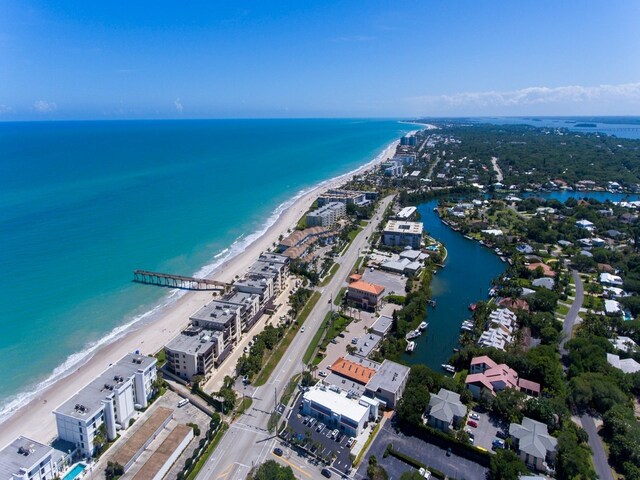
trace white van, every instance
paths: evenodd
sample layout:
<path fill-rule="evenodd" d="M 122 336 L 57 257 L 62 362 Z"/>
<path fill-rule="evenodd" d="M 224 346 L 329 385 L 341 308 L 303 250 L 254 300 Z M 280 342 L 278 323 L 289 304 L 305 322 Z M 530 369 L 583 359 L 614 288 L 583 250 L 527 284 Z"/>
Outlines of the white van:
<path fill-rule="evenodd" d="M 188 404 L 189 402 L 189 400 L 187 399 L 183 399 L 178 402 L 178 406 L 179 408 L 184 406 Z"/>

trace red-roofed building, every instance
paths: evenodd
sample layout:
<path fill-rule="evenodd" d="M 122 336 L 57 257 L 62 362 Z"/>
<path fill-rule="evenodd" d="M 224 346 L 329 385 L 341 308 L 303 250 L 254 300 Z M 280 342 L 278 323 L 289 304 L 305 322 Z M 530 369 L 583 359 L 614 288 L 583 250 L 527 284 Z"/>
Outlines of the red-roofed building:
<path fill-rule="evenodd" d="M 499 307 L 504 307 L 516 312 L 519 310 L 529 311 L 529 305 L 527 301 L 523 299 L 515 299 L 511 297 L 507 297 L 502 299 L 498 302 Z"/>
<path fill-rule="evenodd" d="M 539 266 L 542 270 L 544 276 L 548 277 L 552 277 L 552 278 L 556 276 L 556 272 L 548 265 L 544 263 L 540 262 L 539 262 L 528 264 L 527 267 L 530 271 L 534 271 L 538 269 Z"/>
<path fill-rule="evenodd" d="M 348 301 L 354 303 L 358 306 L 364 309 L 375 309 L 377 308 L 384 293 L 385 287 L 380 285 L 369 283 L 362 280 L 356 280 L 349 284 L 347 296 Z"/>
<path fill-rule="evenodd" d="M 498 364 L 487 356 L 480 356 L 472 359 L 468 375 L 465 380 L 466 388 L 470 390 L 474 398 L 477 399 L 485 395 L 493 397 L 498 392 L 508 388 L 514 388 L 522 391 L 528 395 L 533 396 L 538 396 L 540 392 L 540 385 L 535 382 L 523 379 L 519 379 L 517 372 L 505 364 Z"/>

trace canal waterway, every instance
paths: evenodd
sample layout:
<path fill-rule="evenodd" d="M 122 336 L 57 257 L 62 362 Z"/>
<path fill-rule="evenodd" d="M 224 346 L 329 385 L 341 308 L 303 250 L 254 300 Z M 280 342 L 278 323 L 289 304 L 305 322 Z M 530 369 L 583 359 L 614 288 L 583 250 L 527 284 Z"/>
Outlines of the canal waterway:
<path fill-rule="evenodd" d="M 438 304 L 435 308 L 429 307 L 427 315 L 429 326 L 425 334 L 416 339 L 416 350 L 411 354 L 405 354 L 403 358 L 408 364 L 424 364 L 440 372 L 442 364 L 447 363 L 458 343 L 461 323 L 472 315 L 467 306 L 479 300 L 487 300 L 488 292 L 492 285 L 492 280 L 504 272 L 506 266 L 492 250 L 466 238 L 443 223 L 434 209 L 440 201 L 436 199 L 417 206 L 426 232 L 447 247 L 448 255 L 444 269 L 439 269 L 432 282 L 432 296 Z M 570 198 L 587 198 L 601 201 L 631 201 L 640 199 L 640 195 L 619 194 L 607 192 L 587 192 L 555 191 L 530 194 L 547 199 L 556 199 L 563 202 Z"/>
<path fill-rule="evenodd" d="M 458 342 L 461 323 L 470 316 L 469 304 L 486 299 L 493 280 L 505 270 L 506 266 L 493 251 L 475 241 L 469 240 L 446 225 L 442 223 L 437 213 L 433 209 L 439 204 L 437 199 L 417 206 L 425 229 L 432 237 L 444 244 L 448 251 L 448 256 L 443 269 L 439 269 L 432 282 L 432 295 L 437 303 L 436 307 L 428 309 L 427 319 L 429 326 L 425 334 L 415 340 L 417 345 L 414 353 L 405 355 L 404 360 L 411 364 L 425 364 L 435 370 L 440 370 L 442 364 L 447 362 Z"/>

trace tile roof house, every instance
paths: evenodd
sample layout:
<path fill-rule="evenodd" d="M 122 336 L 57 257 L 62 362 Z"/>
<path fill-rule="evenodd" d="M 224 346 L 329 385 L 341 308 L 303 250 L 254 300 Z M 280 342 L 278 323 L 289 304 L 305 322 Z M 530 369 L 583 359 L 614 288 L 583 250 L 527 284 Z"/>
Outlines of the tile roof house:
<path fill-rule="evenodd" d="M 511 423 L 509 429 L 509 433 L 512 440 L 512 444 L 521 459 L 530 467 L 542 472 L 549 472 L 550 468 L 548 464 L 555 462 L 557 443 L 557 439 L 548 434 L 547 425 L 540 422 L 524 417 L 521 424 Z"/>
<path fill-rule="evenodd" d="M 431 395 L 427 413 L 428 419 L 427 424 L 444 432 L 450 431 L 454 427 L 459 426 L 467 413 L 467 408 L 460 400 L 460 395 L 451 391 L 441 388 L 438 394 Z"/>
<path fill-rule="evenodd" d="M 361 280 L 357 280 L 349 284 L 348 288 L 347 299 L 352 302 L 365 309 L 373 309 L 377 308 L 385 290 L 385 287 L 380 285 L 374 284 Z"/>
<path fill-rule="evenodd" d="M 471 391 L 473 397 L 477 399 L 484 395 L 493 397 L 498 392 L 508 388 L 513 388 L 522 391 L 531 396 L 538 396 L 540 393 L 540 385 L 535 382 L 520 378 L 515 370 L 504 364 L 496 364 L 489 356 L 473 357 L 469 370 L 469 374 L 465 379 L 466 388 Z"/>

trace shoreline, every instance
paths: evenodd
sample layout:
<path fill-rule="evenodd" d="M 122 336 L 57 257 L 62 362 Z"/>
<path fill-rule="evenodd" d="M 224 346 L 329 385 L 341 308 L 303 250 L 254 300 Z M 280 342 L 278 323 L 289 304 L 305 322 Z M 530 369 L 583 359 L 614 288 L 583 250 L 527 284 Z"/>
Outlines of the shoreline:
<path fill-rule="evenodd" d="M 213 298 L 210 291 L 187 291 L 173 290 L 161 299 L 157 305 L 147 312 L 106 334 L 101 340 L 70 356 L 60 365 L 55 368 L 48 379 L 38 384 L 35 389 L 18 395 L 28 395 L 23 404 L 8 414 L 0 424 L 0 449 L 20 435 L 24 435 L 47 444 L 56 436 L 55 418 L 52 411 L 105 370 L 109 365 L 128 353 L 137 350 L 144 354 L 153 355 L 188 325 L 190 315 Z M 312 187 L 300 190 L 297 194 L 274 209 L 271 215 L 258 229 L 247 236 L 239 238 L 214 258 L 212 263 L 202 266 L 195 275 L 229 282 L 234 280 L 236 275 L 242 276 L 261 253 L 269 249 L 281 234 L 286 236 L 289 229 L 295 228 L 298 220 L 309 208 L 317 196 L 330 188 L 334 188 L 393 156 L 400 141 L 396 140 L 387 145 L 370 161 L 351 171 L 323 181 Z M 86 355 L 56 376 L 56 372 L 76 355 Z"/>

